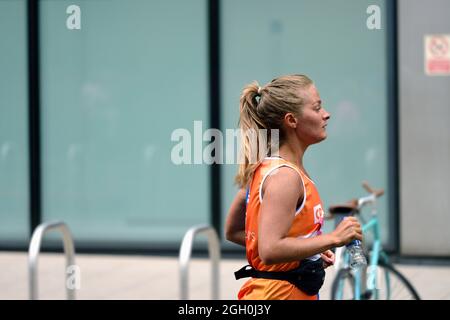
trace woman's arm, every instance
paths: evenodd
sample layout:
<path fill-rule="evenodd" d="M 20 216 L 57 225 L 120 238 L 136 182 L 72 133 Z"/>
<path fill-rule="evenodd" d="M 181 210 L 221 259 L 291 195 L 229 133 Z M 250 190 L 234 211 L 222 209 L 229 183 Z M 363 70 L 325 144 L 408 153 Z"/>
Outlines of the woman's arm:
<path fill-rule="evenodd" d="M 332 233 L 306 239 L 287 237 L 295 216 L 295 212 L 298 199 L 303 198 L 304 192 L 301 179 L 298 173 L 292 169 L 287 167 L 282 167 L 277 170 L 265 180 L 263 187 L 263 200 L 259 217 L 259 242 L 258 246 L 259 254 L 264 264 L 271 264 L 287 262 L 298 261 L 317 254 L 322 253 L 334 247 L 343 245 L 354 239 L 362 240 L 362 232 L 358 221 L 353 216 L 342 221 Z"/>
<path fill-rule="evenodd" d="M 229 210 L 226 222 L 225 233 L 226 239 L 230 241 L 240 245 L 245 246 L 245 217 L 246 203 L 245 205 L 246 197 L 246 189 L 240 189 L 234 199 Z"/>

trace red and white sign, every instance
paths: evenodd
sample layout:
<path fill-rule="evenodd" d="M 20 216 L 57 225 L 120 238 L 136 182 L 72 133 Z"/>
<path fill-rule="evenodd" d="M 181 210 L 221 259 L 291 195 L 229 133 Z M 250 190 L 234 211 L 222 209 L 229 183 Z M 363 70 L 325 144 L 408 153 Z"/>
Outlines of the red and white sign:
<path fill-rule="evenodd" d="M 440 34 L 442 35 L 429 35 L 425 36 L 425 73 L 430 76 L 441 75 L 445 76 L 450 75 L 450 35 Z"/>

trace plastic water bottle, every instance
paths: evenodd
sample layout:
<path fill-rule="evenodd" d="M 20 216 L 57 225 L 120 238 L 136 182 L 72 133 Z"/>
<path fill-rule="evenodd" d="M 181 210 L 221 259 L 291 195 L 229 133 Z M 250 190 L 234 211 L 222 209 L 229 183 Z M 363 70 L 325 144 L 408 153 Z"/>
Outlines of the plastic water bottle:
<path fill-rule="evenodd" d="M 360 269 L 366 266 L 367 265 L 367 261 L 364 254 L 361 244 L 361 241 L 357 240 L 353 240 L 352 242 L 346 245 L 347 249 L 348 251 L 349 249 L 350 257 L 350 267 L 355 270 L 356 269 Z"/>
<path fill-rule="evenodd" d="M 346 247 L 350 254 L 350 267 L 354 270 L 356 270 L 364 267 L 367 266 L 367 261 L 364 254 L 361 241 L 357 240 L 353 240 L 353 241 L 346 245 Z M 342 220 L 351 215 L 351 212 L 344 212 L 346 213 L 337 214 L 335 218 L 335 228 Z"/>

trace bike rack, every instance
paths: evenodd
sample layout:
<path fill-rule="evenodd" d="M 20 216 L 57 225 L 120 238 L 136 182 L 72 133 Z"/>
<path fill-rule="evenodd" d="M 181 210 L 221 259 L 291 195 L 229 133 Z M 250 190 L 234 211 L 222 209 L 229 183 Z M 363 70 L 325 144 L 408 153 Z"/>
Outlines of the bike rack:
<path fill-rule="evenodd" d="M 30 243 L 28 254 L 29 284 L 29 294 L 31 300 L 38 300 L 38 275 L 37 270 L 38 260 L 42 239 L 45 234 L 51 231 L 60 231 L 62 235 L 64 251 L 66 258 L 66 269 L 75 264 L 75 252 L 74 245 L 70 231 L 68 227 L 65 223 L 57 221 L 58 222 L 51 222 L 40 224 L 33 233 Z M 67 300 L 75 300 L 75 290 L 68 287 L 66 282 Z M 70 278 L 68 274 L 66 278 Z"/>
<path fill-rule="evenodd" d="M 203 233 L 207 235 L 209 255 L 211 259 L 211 270 L 212 282 L 211 287 L 212 299 L 217 300 L 219 299 L 219 271 L 220 249 L 220 245 L 218 236 L 215 230 L 211 227 L 207 225 L 193 226 L 187 231 L 183 239 L 180 249 L 179 257 L 180 275 L 180 299 L 184 300 L 188 300 L 188 269 L 192 251 L 193 243 L 196 236 Z"/>

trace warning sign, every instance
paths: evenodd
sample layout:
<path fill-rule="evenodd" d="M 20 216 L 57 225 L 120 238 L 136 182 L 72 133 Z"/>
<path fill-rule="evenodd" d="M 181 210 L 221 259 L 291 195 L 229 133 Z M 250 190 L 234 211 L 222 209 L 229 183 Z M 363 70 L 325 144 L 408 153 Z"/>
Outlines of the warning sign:
<path fill-rule="evenodd" d="M 425 36 L 425 73 L 430 76 L 439 75 L 450 75 L 450 35 L 440 34 L 442 35 L 429 35 Z"/>

